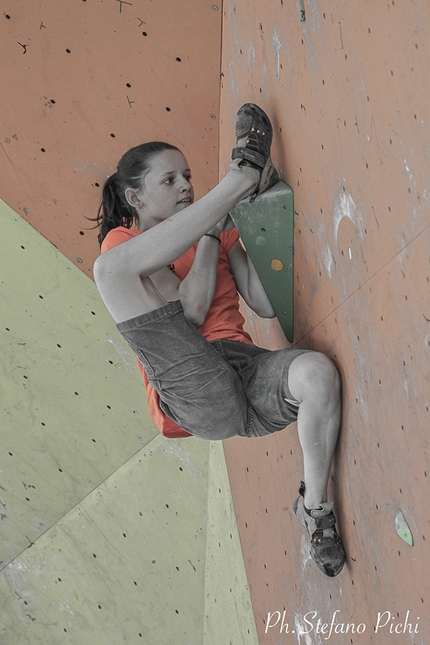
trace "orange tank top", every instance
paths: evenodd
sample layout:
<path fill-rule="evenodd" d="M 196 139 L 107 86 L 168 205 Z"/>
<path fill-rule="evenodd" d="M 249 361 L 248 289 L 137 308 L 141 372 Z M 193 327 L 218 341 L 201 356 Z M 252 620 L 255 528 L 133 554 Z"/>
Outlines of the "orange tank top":
<path fill-rule="evenodd" d="M 239 238 L 236 228 L 221 233 L 221 241 L 217 273 L 216 287 L 213 300 L 204 323 L 198 330 L 208 341 L 224 338 L 249 344 L 253 344 L 252 339 L 243 329 L 244 319 L 239 310 L 239 298 L 228 260 L 228 254 L 232 247 Z M 170 438 L 185 437 L 190 436 L 160 410 L 158 394 L 149 383 L 145 372 L 139 360 L 138 365 L 143 377 L 147 394 L 149 415 L 153 423 L 163 435 Z M 122 226 L 111 230 L 106 236 L 102 244 L 101 253 L 105 252 L 118 244 L 123 243 L 144 231 L 128 229 Z M 185 278 L 193 263 L 197 245 L 195 244 L 169 267 L 181 281 Z"/>

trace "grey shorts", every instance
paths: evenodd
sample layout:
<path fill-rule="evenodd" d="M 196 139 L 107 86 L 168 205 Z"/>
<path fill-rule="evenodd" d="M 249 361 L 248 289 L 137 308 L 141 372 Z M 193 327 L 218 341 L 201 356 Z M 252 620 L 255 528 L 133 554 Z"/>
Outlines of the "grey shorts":
<path fill-rule="evenodd" d="M 182 428 L 191 434 L 207 440 L 220 440 L 235 436 L 255 437 L 262 436 L 281 430 L 297 419 L 299 404 L 293 397 L 288 388 L 288 373 L 291 363 L 300 355 L 311 350 L 293 349 L 269 350 L 235 341 L 220 339 L 209 343 L 186 318 L 180 301 L 175 301 L 150 312 L 118 324 L 118 329 L 142 364 L 147 374 L 149 381 L 159 394 L 161 410 Z"/>

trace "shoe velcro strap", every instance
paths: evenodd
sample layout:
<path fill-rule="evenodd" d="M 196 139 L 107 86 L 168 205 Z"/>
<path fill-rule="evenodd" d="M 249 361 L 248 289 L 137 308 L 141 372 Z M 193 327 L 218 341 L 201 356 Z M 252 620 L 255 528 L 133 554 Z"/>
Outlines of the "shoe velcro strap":
<path fill-rule="evenodd" d="M 336 523 L 336 519 L 333 512 L 332 512 L 328 515 L 323 517 L 313 518 L 315 522 L 317 530 L 318 529 L 325 529 L 333 527 Z"/>
<path fill-rule="evenodd" d="M 242 147 L 238 147 L 233 149 L 232 154 L 232 160 L 239 159 L 237 158 L 244 159 L 256 165 L 259 169 L 263 169 L 265 166 L 268 159 L 256 151 L 246 148 Z"/>

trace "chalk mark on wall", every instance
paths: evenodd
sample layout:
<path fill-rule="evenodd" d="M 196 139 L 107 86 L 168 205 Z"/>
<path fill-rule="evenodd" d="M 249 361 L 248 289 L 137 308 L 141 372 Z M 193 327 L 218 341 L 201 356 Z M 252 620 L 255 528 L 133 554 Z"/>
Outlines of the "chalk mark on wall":
<path fill-rule="evenodd" d="M 364 231 L 363 218 L 352 197 L 349 193 L 342 193 L 338 197 L 334 209 L 334 235 L 336 243 L 338 243 L 338 233 L 341 220 L 346 217 L 350 220 L 355 227 L 362 240 L 364 237 Z"/>

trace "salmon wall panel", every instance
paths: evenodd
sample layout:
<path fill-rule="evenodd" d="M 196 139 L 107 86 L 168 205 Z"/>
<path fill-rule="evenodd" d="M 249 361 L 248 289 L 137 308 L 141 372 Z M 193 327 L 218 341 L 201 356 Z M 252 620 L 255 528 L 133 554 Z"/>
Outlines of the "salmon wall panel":
<path fill-rule="evenodd" d="M 259 636 L 261 644 L 302 643 L 309 645 L 324 643 L 328 634 L 317 631 L 317 621 L 340 623 L 328 642 L 338 644 L 362 642 L 383 645 L 399 642 L 425 644 L 430 624 L 427 550 L 429 514 L 428 442 L 429 414 L 429 353 L 430 207 L 428 187 L 430 143 L 428 75 L 430 51 L 427 35 L 430 13 L 427 3 L 393 0 L 385 2 L 260 2 L 228 0 L 224 5 L 220 156 L 221 166 L 227 163 L 234 140 L 235 111 L 246 101 L 258 102 L 268 113 L 274 126 L 273 158 L 284 180 L 293 187 L 295 198 L 295 345 L 328 353 L 340 370 L 343 386 L 343 422 L 329 487 L 336 508 L 348 556 L 346 567 L 337 579 L 327 579 L 310 560 L 304 531 L 290 513 L 302 472 L 301 452 L 294 425 L 275 436 L 253 441 L 229 440 L 225 448 Z M 257 343 L 273 348 L 288 346 L 277 322 L 262 321 L 247 311 L 247 326 Z M 414 546 L 407 545 L 395 532 L 395 512 L 402 511 L 413 535 Z M 364 625 L 365 634 L 342 633 L 342 624 Z M 385 627 L 376 630 L 378 611 L 388 619 Z M 304 621 L 308 612 L 315 612 L 312 626 Z M 281 622 L 273 626 L 278 610 Z"/>
<path fill-rule="evenodd" d="M 216 182 L 218 175 L 218 138 L 221 8 L 215 2 L 188 0 L 175 4 L 167 0 L 134 0 L 130 2 L 114 0 L 44 0 L 38 3 L 4 0 L 0 17 L 0 43 L 2 95 L 0 137 L 0 196 L 85 272 L 90 273 L 98 248 L 96 235 L 86 217 L 94 217 L 99 203 L 101 187 L 107 176 L 113 172 L 120 157 L 130 147 L 149 140 L 166 140 L 183 149 L 196 175 L 196 193 L 202 195 Z"/>
<path fill-rule="evenodd" d="M 425 5 L 415 12 L 410 1 L 373 10 L 373 4 L 362 2 L 353 10 L 350 4 L 335 3 L 328 11 L 323 3 L 313 2 L 308 8 L 305 22 L 300 22 L 296 7 L 290 3 L 263 3 L 242 2 L 225 4 L 226 36 L 223 41 L 226 52 L 223 68 L 223 129 L 221 161 L 228 159 L 233 142 L 235 113 L 240 104 L 249 99 L 259 102 L 269 110 L 275 127 L 274 159 L 293 186 L 298 205 L 297 230 L 317 257 L 318 272 L 309 267 L 303 300 L 309 303 L 311 295 L 323 315 L 339 302 L 403 248 L 426 225 L 429 200 L 426 184 L 428 125 L 426 114 L 429 96 L 428 84 L 424 83 L 426 42 L 423 28 Z M 307 224 L 302 228 L 304 211 Z"/>

